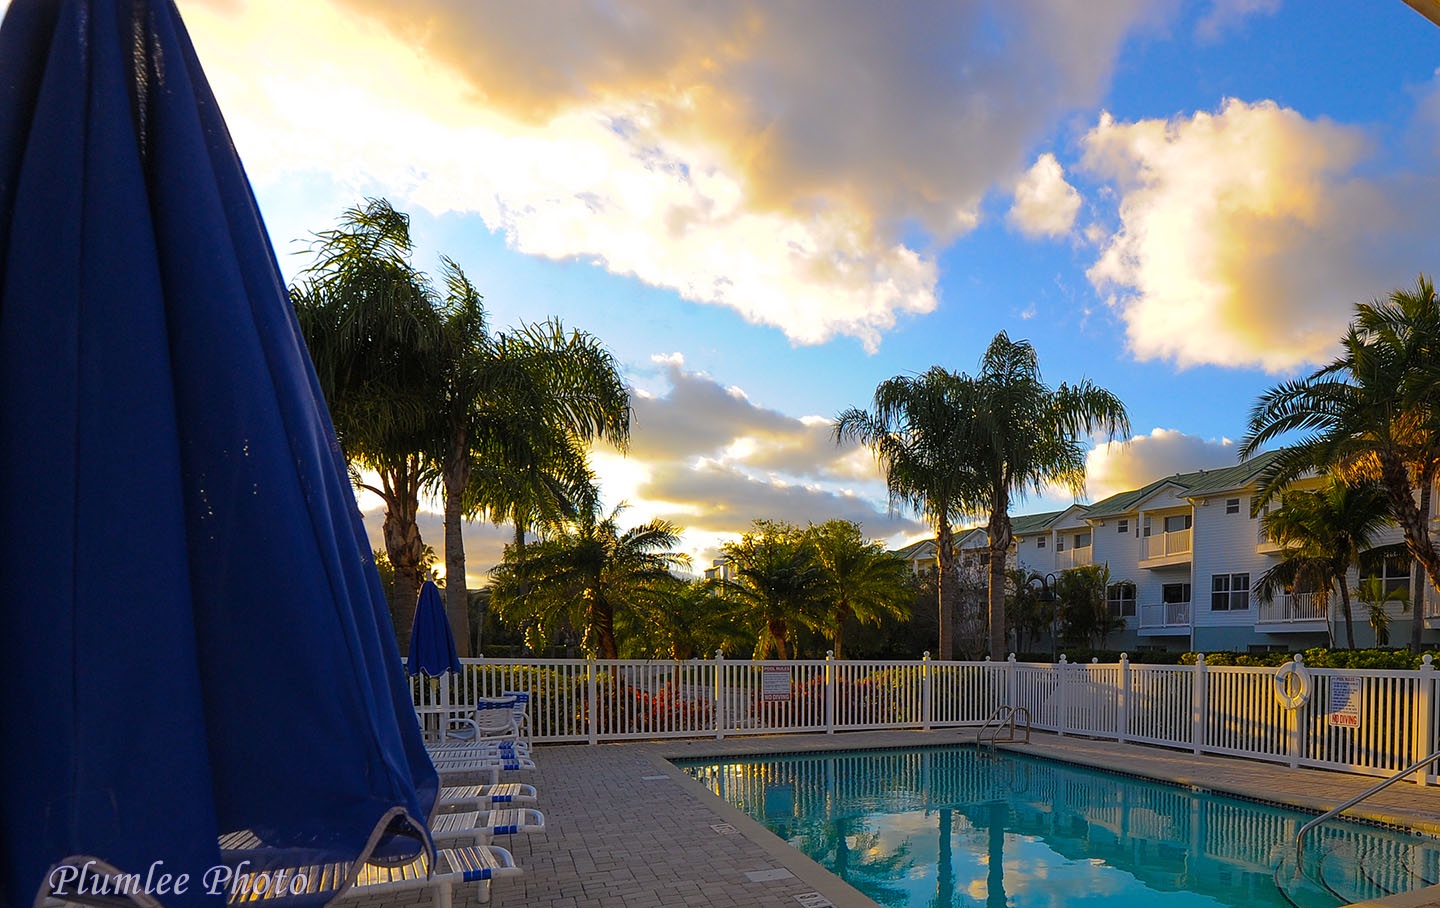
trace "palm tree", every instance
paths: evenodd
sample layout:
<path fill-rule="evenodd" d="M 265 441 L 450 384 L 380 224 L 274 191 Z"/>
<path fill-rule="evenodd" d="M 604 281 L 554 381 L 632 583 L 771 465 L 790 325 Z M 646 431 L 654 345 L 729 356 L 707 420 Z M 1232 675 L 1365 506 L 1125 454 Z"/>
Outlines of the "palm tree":
<path fill-rule="evenodd" d="M 1371 548 L 1377 537 L 1391 521 L 1387 495 L 1376 481 L 1351 485 L 1333 477 L 1318 489 L 1285 491 L 1279 507 L 1262 517 L 1262 530 L 1281 547 L 1280 562 L 1262 574 L 1254 587 L 1257 596 L 1268 603 L 1279 588 L 1313 591 L 1319 606 L 1326 606 L 1330 591 L 1338 585 L 1347 648 L 1355 649 L 1354 626 L 1348 579 L 1349 570 L 1359 563 L 1361 553 Z"/>
<path fill-rule="evenodd" d="M 1041 379 L 1035 348 L 1026 341 L 1013 341 L 1001 331 L 986 349 L 978 375 L 968 381 L 967 430 L 961 452 L 983 480 L 978 496 L 967 502 L 973 512 L 988 513 L 987 530 L 990 553 L 989 576 L 989 648 L 992 659 L 1004 658 L 1005 639 L 1004 614 L 1005 568 L 1013 537 L 1009 509 L 1013 497 L 1053 483 L 1064 486 L 1077 496 L 1084 493 L 1086 438 L 1090 432 L 1103 431 L 1110 437 L 1130 432 L 1127 412 L 1117 396 L 1087 380 L 1052 388 Z"/>
<path fill-rule="evenodd" d="M 635 608 L 657 597 L 672 578 L 671 571 L 689 564 L 688 556 L 672 551 L 681 538 L 679 529 L 665 520 L 656 520 L 622 531 L 617 524 L 623 504 L 601 521 L 594 509 L 581 515 L 581 519 L 552 533 L 524 550 L 507 547 L 506 560 L 496 571 L 491 601 L 503 618 L 515 624 L 532 617 L 543 627 L 553 629 L 565 621 L 582 630 L 584 651 L 603 659 L 619 658 L 615 629 L 616 611 Z"/>
<path fill-rule="evenodd" d="M 392 612 L 402 650 L 406 645 L 421 578 L 421 562 L 425 548 L 416 523 L 421 489 L 435 479 L 434 462 L 425 456 L 437 434 L 435 401 L 443 395 L 444 375 L 440 359 L 441 325 L 436 295 L 425 276 L 412 267 L 408 218 L 381 199 L 345 211 L 337 228 L 316 234 L 316 260 L 291 290 L 292 302 L 347 462 L 378 474 L 378 485 L 361 481 L 358 471 L 353 474 L 357 485 L 378 495 L 387 506 L 382 534 L 395 579 Z"/>
<path fill-rule="evenodd" d="M 740 641 L 723 607 L 725 601 L 716 597 L 713 585 L 702 580 L 675 577 L 652 590 L 653 594 L 626 615 L 617 615 L 617 625 L 624 619 L 622 657 L 670 659 L 680 661 L 711 654 L 718 649 L 737 651 Z M 753 640 L 742 648 L 753 651 Z"/>
<path fill-rule="evenodd" d="M 1440 410 L 1434 403 L 1440 380 L 1440 303 L 1432 281 L 1421 275 L 1412 291 L 1396 290 L 1387 299 L 1359 305 L 1335 360 L 1304 378 L 1281 383 L 1264 393 L 1251 411 L 1247 434 L 1239 446 L 1242 458 L 1252 456 L 1266 443 L 1284 437 L 1287 441 L 1261 476 L 1261 502 L 1294 480 L 1312 472 L 1336 471 L 1346 480 L 1376 479 L 1382 486 L 1411 556 L 1423 567 L 1433 587 L 1440 591 L 1440 556 L 1427 529 L 1430 491 L 1440 470 Z M 1418 653 L 1423 622 L 1418 614 L 1412 625 L 1410 648 Z"/>
<path fill-rule="evenodd" d="M 957 579 L 953 526 L 964 515 L 966 503 L 975 499 L 978 476 L 963 457 L 967 412 L 964 405 L 966 379 L 937 366 L 918 376 L 898 376 L 882 382 L 874 392 L 872 413 L 852 407 L 838 415 L 833 433 L 837 443 L 856 441 L 870 448 L 884 474 L 891 508 L 904 507 L 923 515 L 935 528 L 938 569 L 937 581 L 939 656 L 946 661 L 955 658 L 954 628 Z"/>
<path fill-rule="evenodd" d="M 844 633 L 846 624 L 853 620 L 859 624 L 879 624 L 884 617 L 903 619 L 909 616 L 909 569 L 907 564 L 887 551 L 881 544 L 864 540 L 859 525 L 851 521 L 833 520 L 810 528 L 809 535 L 821 572 L 822 596 L 832 607 L 828 631 L 836 658 L 843 658 Z"/>
<path fill-rule="evenodd" d="M 723 551 L 735 569 L 736 579 L 723 581 L 723 594 L 740 619 L 753 625 L 758 633 L 754 658 L 765 658 L 772 650 L 780 661 L 790 658 L 789 640 L 798 627 L 821 627 L 825 619 L 822 595 L 823 574 L 813 547 L 802 531 L 787 523 L 756 519 L 752 531 L 743 535 L 740 541 L 724 544 Z"/>
<path fill-rule="evenodd" d="M 470 449 L 475 462 L 466 491 L 466 512 L 513 524 L 517 549 L 524 550 L 525 534 L 536 520 L 554 523 L 576 518 L 594 506 L 593 478 L 588 465 L 588 446 L 602 439 L 623 450 L 628 443 L 631 411 L 629 397 L 614 356 L 595 336 L 579 331 L 567 332 L 558 321 L 553 320 L 502 333 L 493 343 L 493 361 L 489 363 L 485 391 L 471 414 Z"/>

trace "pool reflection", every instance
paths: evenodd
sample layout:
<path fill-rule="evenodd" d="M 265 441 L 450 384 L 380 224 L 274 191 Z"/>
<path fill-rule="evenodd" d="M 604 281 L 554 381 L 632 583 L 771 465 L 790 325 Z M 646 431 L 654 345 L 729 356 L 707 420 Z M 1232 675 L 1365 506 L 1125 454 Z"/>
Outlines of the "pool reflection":
<path fill-rule="evenodd" d="M 678 766 L 877 902 L 888 906 L 1105 906 L 1150 905 L 1163 892 L 1167 905 L 1281 908 L 1289 904 L 1274 885 L 1273 865 L 1309 814 L 1019 755 L 991 755 L 969 748 L 767 756 L 716 761 L 677 761 Z M 1349 899 L 1373 898 L 1440 880 L 1440 843 L 1433 838 L 1337 822 L 1321 828 L 1316 849 L 1344 857 L 1328 869 L 1332 884 Z"/>

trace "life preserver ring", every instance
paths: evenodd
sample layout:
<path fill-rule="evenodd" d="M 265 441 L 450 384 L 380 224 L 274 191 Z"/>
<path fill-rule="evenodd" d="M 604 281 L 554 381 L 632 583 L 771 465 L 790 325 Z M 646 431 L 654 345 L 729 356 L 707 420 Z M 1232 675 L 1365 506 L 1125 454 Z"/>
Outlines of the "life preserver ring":
<path fill-rule="evenodd" d="M 1304 706 L 1310 699 L 1312 686 L 1310 674 L 1303 664 L 1291 661 L 1279 668 L 1274 676 L 1275 695 L 1277 700 L 1283 707 L 1293 710 Z"/>

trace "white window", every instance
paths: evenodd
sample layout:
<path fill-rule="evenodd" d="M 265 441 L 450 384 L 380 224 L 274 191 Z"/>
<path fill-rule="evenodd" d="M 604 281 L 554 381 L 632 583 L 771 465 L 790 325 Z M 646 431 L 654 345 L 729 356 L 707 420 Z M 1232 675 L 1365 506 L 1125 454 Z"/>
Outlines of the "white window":
<path fill-rule="evenodd" d="M 1056 540 L 1056 552 L 1065 551 L 1065 540 L 1063 535 L 1057 535 Z"/>
<path fill-rule="evenodd" d="M 1166 604 L 1188 604 L 1191 599 L 1191 583 L 1167 583 L 1162 585 L 1162 602 Z"/>
<path fill-rule="evenodd" d="M 1368 566 L 1362 569 L 1361 578 L 1378 578 L 1383 581 L 1385 594 L 1389 594 L 1396 590 L 1410 591 L 1411 559 L 1407 554 L 1395 554 L 1385 557 L 1381 563 Z"/>
<path fill-rule="evenodd" d="M 1186 514 L 1182 515 L 1173 515 L 1165 517 L 1164 522 L 1164 532 L 1167 533 L 1179 532 L 1191 528 L 1192 522 L 1191 515 Z"/>
<path fill-rule="evenodd" d="M 1245 610 L 1249 608 L 1249 572 L 1212 575 L 1212 596 L 1211 607 L 1212 611 L 1228 611 Z"/>
<path fill-rule="evenodd" d="M 1226 500 L 1226 508 L 1225 512 L 1227 515 L 1232 514 L 1238 514 L 1240 511 L 1240 505 L 1241 499 L 1237 498 L 1231 498 Z"/>
<path fill-rule="evenodd" d="M 1129 532 L 1129 523 L 1128 519 L 1122 519 L 1117 521 L 1117 532 L 1121 534 L 1125 534 Z"/>
<path fill-rule="evenodd" d="M 1136 613 L 1136 585 L 1126 580 L 1119 583 L 1110 584 L 1107 588 L 1107 604 L 1111 614 L 1120 617 L 1134 617 Z"/>
<path fill-rule="evenodd" d="M 1036 549 L 1042 549 L 1046 548 L 1046 537 L 1042 536 L 1036 538 Z"/>

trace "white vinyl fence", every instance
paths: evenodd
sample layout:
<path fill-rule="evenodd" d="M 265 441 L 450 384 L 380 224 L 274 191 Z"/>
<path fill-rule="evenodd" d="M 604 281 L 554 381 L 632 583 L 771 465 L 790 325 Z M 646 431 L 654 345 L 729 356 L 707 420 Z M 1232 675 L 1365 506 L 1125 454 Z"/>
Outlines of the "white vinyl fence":
<path fill-rule="evenodd" d="M 1386 777 L 1440 749 L 1436 674 L 1427 655 L 1418 671 L 1301 668 L 1309 681 L 1309 699 L 1292 709 L 1278 698 L 1276 668 L 1129 664 L 1127 659 L 1111 664 L 990 662 L 805 660 L 781 662 L 715 659 L 685 661 L 466 659 L 461 676 L 413 680 L 416 710 L 433 721 L 448 714 L 462 715 L 481 697 L 529 691 L 532 741 L 579 742 L 860 730 L 980 726 L 1002 706 L 1027 709 L 1033 729 L 1132 742 Z M 1436 784 L 1433 764 L 1416 777 L 1421 784 Z"/>

